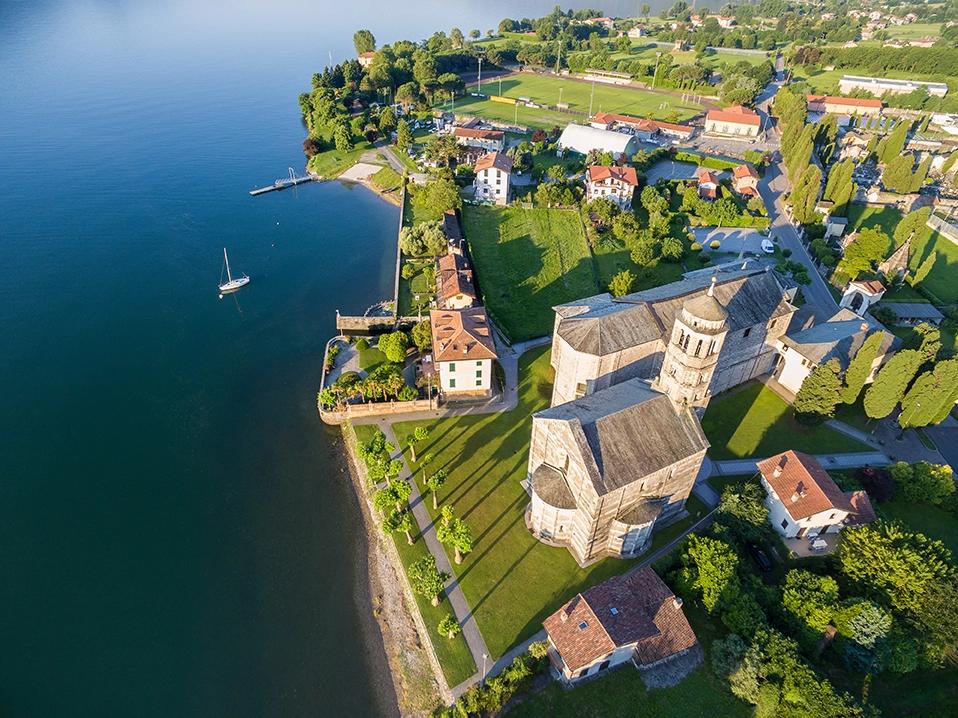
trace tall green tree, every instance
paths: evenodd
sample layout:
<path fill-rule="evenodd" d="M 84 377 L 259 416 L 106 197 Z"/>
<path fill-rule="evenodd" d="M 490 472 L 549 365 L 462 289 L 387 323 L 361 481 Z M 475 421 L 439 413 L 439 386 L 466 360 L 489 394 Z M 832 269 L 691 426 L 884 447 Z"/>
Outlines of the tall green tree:
<path fill-rule="evenodd" d="M 915 233 L 921 230 L 925 225 L 931 213 L 931 207 L 924 207 L 909 213 L 900 221 L 895 230 L 894 234 L 895 246 L 899 247 L 907 241 L 915 236 Z"/>
<path fill-rule="evenodd" d="M 448 524 L 442 523 L 436 527 L 437 538 L 442 544 L 453 547 L 456 565 L 463 563 L 463 555 L 471 552 L 473 548 L 472 530 L 462 519 L 454 518 Z"/>
<path fill-rule="evenodd" d="M 629 270 L 622 270 L 611 279 L 609 286 L 610 293 L 615 297 L 622 297 L 631 292 L 636 278 Z"/>
<path fill-rule="evenodd" d="M 420 353 L 424 353 L 432 348 L 431 321 L 426 319 L 412 326 L 411 333 L 412 339 Z"/>
<path fill-rule="evenodd" d="M 936 262 L 937 257 L 937 253 L 932 251 L 921 264 L 911 280 L 911 284 L 914 286 L 920 285 L 928 276 L 932 270 Z"/>
<path fill-rule="evenodd" d="M 892 132 L 879 142 L 876 150 L 878 155 L 879 161 L 884 164 L 888 164 L 893 159 L 901 155 L 907 138 L 907 134 L 911 126 L 911 122 L 906 119 L 900 119 L 895 126 Z"/>
<path fill-rule="evenodd" d="M 837 359 L 832 359 L 824 364 L 817 366 L 805 379 L 793 403 L 796 419 L 801 423 L 807 425 L 818 425 L 834 415 L 835 408 L 841 400 L 840 392 L 842 387 L 842 382 L 839 375 L 841 370 Z"/>
<path fill-rule="evenodd" d="M 938 424 L 946 418 L 958 400 L 958 360 L 953 359 L 936 363 L 933 367 L 919 376 L 903 398 L 902 403 L 902 411 L 899 421 L 902 428 L 920 427 Z"/>
<path fill-rule="evenodd" d="M 685 547 L 682 557 L 683 568 L 679 571 L 679 582 L 687 591 L 700 593 L 703 603 L 710 614 L 734 602 L 738 597 L 740 589 L 737 573 L 739 559 L 737 554 L 727 542 L 691 533 L 685 540 Z"/>
<path fill-rule="evenodd" d="M 430 490 L 433 496 L 433 506 L 434 510 L 438 510 L 438 491 L 445 483 L 448 478 L 448 474 L 443 470 L 439 470 L 431 475 L 425 480 L 425 484 Z"/>
<path fill-rule="evenodd" d="M 854 404 L 860 395 L 866 381 L 869 377 L 879 349 L 884 338 L 884 332 L 879 331 L 867 337 L 849 364 L 844 376 L 844 385 L 841 390 L 841 401 L 846 404 Z"/>
<path fill-rule="evenodd" d="M 381 134 L 388 140 L 390 133 L 396 129 L 397 123 L 395 113 L 391 107 L 387 107 L 382 109 L 379 115 L 378 126 Z"/>
<path fill-rule="evenodd" d="M 409 345 L 409 336 L 404 332 L 398 331 L 382 335 L 378 342 L 378 348 L 386 357 L 388 361 L 396 363 L 401 363 L 405 361 Z"/>
<path fill-rule="evenodd" d="M 410 513 L 393 510 L 384 520 L 382 526 L 384 533 L 388 534 L 400 532 L 404 532 L 407 538 L 409 545 L 413 545 L 414 543 L 411 533 L 413 526 L 413 520 Z"/>
<path fill-rule="evenodd" d="M 795 146 L 789 153 L 786 162 L 790 181 L 794 184 L 805 170 L 809 167 L 813 149 L 814 125 L 807 125 L 797 140 Z"/>
<path fill-rule="evenodd" d="M 782 606 L 785 610 L 799 626 L 799 643 L 807 649 L 813 649 L 832 621 L 838 609 L 839 597 L 838 583 L 831 577 L 814 574 L 804 570 L 794 569 L 786 574 L 782 592 Z"/>
<path fill-rule="evenodd" d="M 391 480 L 384 489 L 378 490 L 374 496 L 374 506 L 381 511 L 385 511 L 389 506 L 394 505 L 397 512 L 401 512 L 411 493 L 411 487 L 406 481 L 398 480 Z"/>
<path fill-rule="evenodd" d="M 884 260 L 890 245 L 890 239 L 886 234 L 875 228 L 867 228 L 860 231 L 857 238 L 852 241 L 846 248 L 840 268 L 854 280 L 861 274 L 873 271 L 874 265 Z"/>
<path fill-rule="evenodd" d="M 915 503 L 923 503 L 936 505 L 941 503 L 943 499 L 955 492 L 955 484 L 950 466 L 933 464 L 923 461 L 911 464 L 902 461 L 892 465 L 889 469 L 896 486 L 896 495 L 907 501 Z"/>
<path fill-rule="evenodd" d="M 408 438 L 407 440 L 411 453 L 411 458 L 413 463 L 417 463 L 416 452 L 416 446 L 420 443 L 428 439 L 430 435 L 429 429 L 423 426 L 418 426 Z"/>
<path fill-rule="evenodd" d="M 716 510 L 715 525 L 718 526 L 721 534 L 728 532 L 738 541 L 761 541 L 769 531 L 768 517 L 769 511 L 764 504 L 766 493 L 759 483 L 747 482 L 742 484 L 732 484 L 723 490 L 719 505 Z"/>
<path fill-rule="evenodd" d="M 864 408 L 868 416 L 874 419 L 880 419 L 889 415 L 904 397 L 909 385 L 926 359 L 925 355 L 919 350 L 901 350 L 880 370 L 875 380 L 865 393 Z"/>
<path fill-rule="evenodd" d="M 843 217 L 847 216 L 850 203 L 856 194 L 858 187 L 852 180 L 852 174 L 854 170 L 854 160 L 848 159 L 832 166 L 829 173 L 823 198 L 834 203 L 830 212 L 831 216 Z"/>
<path fill-rule="evenodd" d="M 814 164 L 810 164 L 803 169 L 795 184 L 789 199 L 792 205 L 794 218 L 801 224 L 807 224 L 813 222 L 815 218 L 815 212 L 822 176 L 820 168 Z"/>
<path fill-rule="evenodd" d="M 363 29 L 355 32 L 353 38 L 354 45 L 357 55 L 360 55 L 367 52 L 373 52 L 376 48 L 376 41 L 371 31 Z"/>
<path fill-rule="evenodd" d="M 439 571 L 436 566 L 436 559 L 432 554 L 428 554 L 410 566 L 407 573 L 413 591 L 427 598 L 433 606 L 438 606 L 440 602 L 440 596 L 444 589 L 444 584 L 452 578 L 448 573 Z"/>

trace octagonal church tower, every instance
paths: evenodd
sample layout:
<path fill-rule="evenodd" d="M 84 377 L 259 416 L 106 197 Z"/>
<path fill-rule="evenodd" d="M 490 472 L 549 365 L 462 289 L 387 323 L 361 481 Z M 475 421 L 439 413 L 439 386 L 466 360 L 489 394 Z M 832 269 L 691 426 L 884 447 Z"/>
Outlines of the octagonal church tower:
<path fill-rule="evenodd" d="M 652 387 L 670 397 L 677 410 L 682 411 L 688 407 L 704 409 L 710 398 L 710 386 L 728 328 L 727 323 L 728 313 L 714 296 L 716 279 L 714 276 L 707 294 L 691 298 L 677 312 L 660 373 L 653 382 Z"/>

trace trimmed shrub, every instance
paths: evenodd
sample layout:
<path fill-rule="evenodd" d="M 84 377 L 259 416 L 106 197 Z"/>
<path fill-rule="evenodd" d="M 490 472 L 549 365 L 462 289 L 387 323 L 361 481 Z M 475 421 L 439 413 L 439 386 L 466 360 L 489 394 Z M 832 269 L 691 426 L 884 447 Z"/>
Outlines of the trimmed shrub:
<path fill-rule="evenodd" d="M 722 243 L 718 240 L 712 240 L 709 245 L 712 250 L 716 250 L 720 248 L 721 244 Z"/>
<path fill-rule="evenodd" d="M 700 243 L 696 242 L 693 242 L 690 247 L 691 251 L 695 252 L 699 252 L 702 251 L 703 247 Z"/>
<path fill-rule="evenodd" d="M 361 352 L 369 349 L 370 345 L 369 341 L 364 338 L 360 338 L 356 343 L 356 349 Z"/>

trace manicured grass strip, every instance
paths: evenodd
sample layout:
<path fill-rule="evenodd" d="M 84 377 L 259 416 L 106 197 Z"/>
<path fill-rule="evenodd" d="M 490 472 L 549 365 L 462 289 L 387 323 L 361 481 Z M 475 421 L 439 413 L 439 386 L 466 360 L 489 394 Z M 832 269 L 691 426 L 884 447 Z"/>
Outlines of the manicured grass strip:
<path fill-rule="evenodd" d="M 942 541 L 947 548 L 951 550 L 954 556 L 958 556 L 958 519 L 952 514 L 937 507 L 920 503 L 910 503 L 897 499 L 881 504 L 877 507 L 888 519 L 899 520 L 910 528 L 924 534 L 930 538 Z"/>
<path fill-rule="evenodd" d="M 381 189 L 385 190 L 392 189 L 398 189 L 402 183 L 402 178 L 399 174 L 389 167 L 384 167 L 371 176 L 371 182 Z"/>
<path fill-rule="evenodd" d="M 360 368 L 368 372 L 372 371 L 380 365 L 387 362 L 386 356 L 376 347 L 372 347 L 360 352 Z"/>
<path fill-rule="evenodd" d="M 868 451 L 869 447 L 824 426 L 811 428 L 800 425 L 793 419 L 791 407 L 773 392 L 759 384 L 726 398 L 712 401 L 702 421 L 703 429 L 712 445 L 708 453 L 712 459 L 719 460 L 753 457 L 765 458 L 790 449 L 815 454 L 846 453 Z"/>
<path fill-rule="evenodd" d="M 416 448 L 419 457 L 432 453 L 436 458 L 427 468 L 428 474 L 444 468 L 450 477 L 439 492 L 439 507 L 449 503 L 473 530 L 474 549 L 455 570 L 492 656 L 498 656 L 541 629 L 541 622 L 575 594 L 611 576 L 623 572 L 637 560 L 606 559 L 581 570 L 566 549 L 550 547 L 536 540 L 525 528 L 524 513 L 530 499 L 519 482 L 525 479 L 533 413 L 548 407 L 551 395 L 552 370 L 549 364 L 549 347 L 542 347 L 526 353 L 520 359 L 519 406 L 513 411 L 501 414 L 458 417 L 397 424 L 393 427 L 397 437 L 407 437 L 418 426 L 428 427 L 431 437 Z M 686 505 L 692 516 L 658 533 L 655 538 L 652 551 L 683 531 L 707 510 L 694 496 Z M 430 492 L 423 490 L 424 502 L 435 519 Z M 422 489 L 422 471 L 417 464 L 410 464 Z M 410 459 L 404 438 L 401 439 L 408 463 Z"/>
<path fill-rule="evenodd" d="M 467 206 L 464 210 L 464 228 L 478 276 L 479 289 L 494 319 L 514 342 L 550 334 L 554 324 L 553 306 L 597 293 L 591 257 L 578 214 L 573 211 Z"/>
<path fill-rule="evenodd" d="M 935 231 L 918 235 L 912 240 L 909 267 L 912 273 L 916 272 L 923 262 L 934 252 L 937 256 L 930 272 L 921 285 L 944 302 L 958 302 L 958 281 L 954 278 L 958 277 L 958 246 Z"/>
<path fill-rule="evenodd" d="M 893 236 L 895 229 L 903 217 L 902 213 L 893 207 L 879 207 L 859 205 L 852 205 L 849 209 L 848 215 L 849 225 L 849 232 L 857 231 L 861 229 L 876 227 L 891 237 Z"/>
<path fill-rule="evenodd" d="M 329 148 L 309 160 L 308 165 L 309 169 L 328 179 L 335 178 L 358 162 L 360 158 L 365 152 L 376 149 L 364 139 L 360 140 L 354 136 L 355 147 L 347 152 L 341 152 L 335 148 L 330 136 L 324 136 L 322 145 Z"/>
<path fill-rule="evenodd" d="M 415 276 L 408 280 L 400 275 L 399 304 L 399 316 L 410 316 L 415 314 L 418 308 L 422 308 L 427 318 L 430 302 L 435 296 L 435 284 L 430 284 L 423 270 L 428 266 L 434 263 L 432 259 L 420 260 L 404 259 L 404 265 L 412 265 L 416 270 Z"/>

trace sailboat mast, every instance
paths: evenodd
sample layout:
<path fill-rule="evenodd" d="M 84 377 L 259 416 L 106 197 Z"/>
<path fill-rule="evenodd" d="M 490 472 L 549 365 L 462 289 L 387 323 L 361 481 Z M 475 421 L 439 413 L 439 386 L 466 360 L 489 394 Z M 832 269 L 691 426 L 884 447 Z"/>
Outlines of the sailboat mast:
<path fill-rule="evenodd" d="M 228 281 L 231 282 L 232 280 L 228 259 L 226 248 L 224 246 L 224 259 L 226 264 L 226 268 L 228 277 Z"/>

